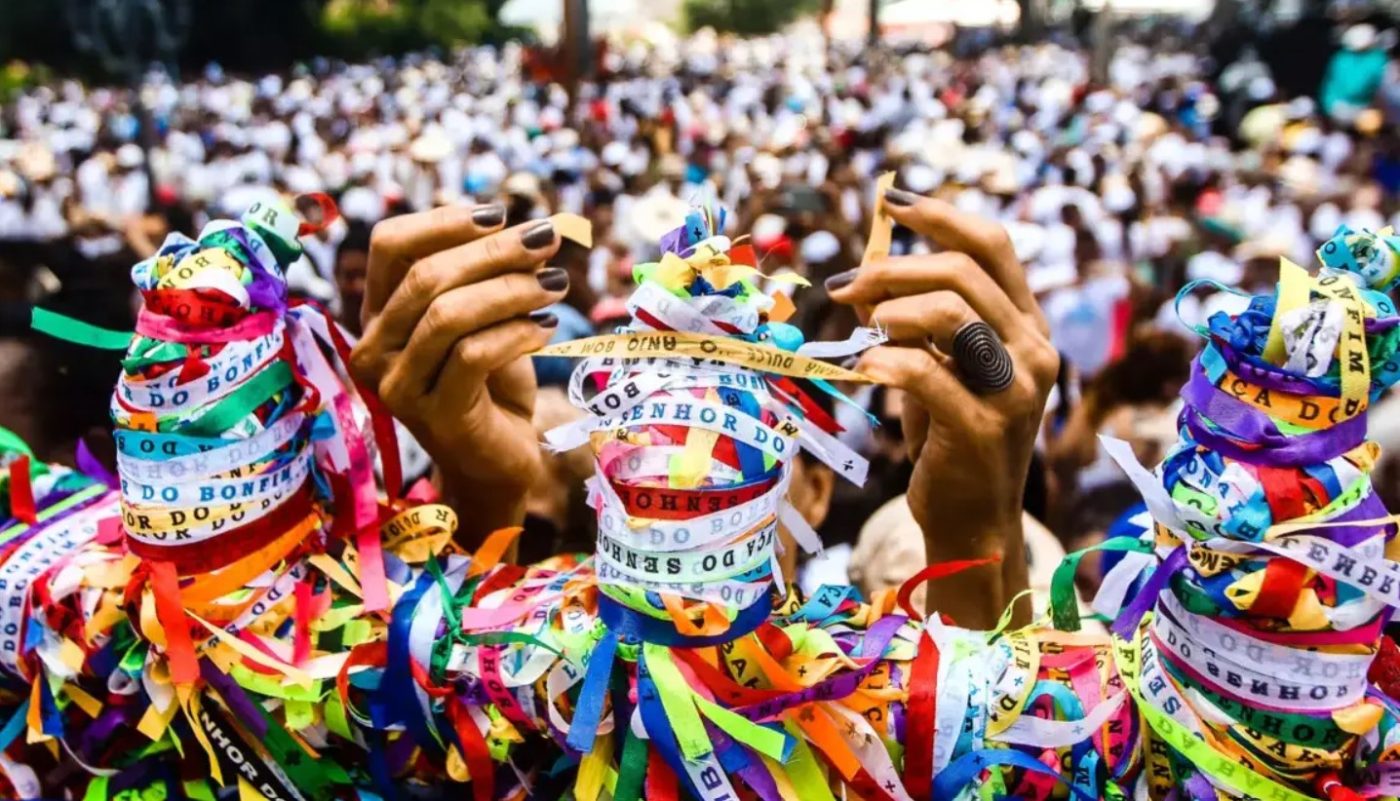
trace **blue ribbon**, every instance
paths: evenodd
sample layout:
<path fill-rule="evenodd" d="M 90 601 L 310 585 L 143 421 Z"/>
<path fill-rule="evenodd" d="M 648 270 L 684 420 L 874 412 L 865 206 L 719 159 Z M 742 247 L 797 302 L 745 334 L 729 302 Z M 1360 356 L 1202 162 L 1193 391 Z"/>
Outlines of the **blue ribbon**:
<path fill-rule="evenodd" d="M 637 687 L 639 708 L 644 728 L 652 745 L 676 775 L 680 784 L 692 798 L 703 798 L 691 780 L 677 742 L 661 701 L 659 691 L 651 677 L 643 655 L 639 654 Z"/>
<path fill-rule="evenodd" d="M 592 651 L 566 742 L 569 747 L 581 754 L 592 750 L 598 727 L 602 718 L 617 647 L 617 636 L 611 631 L 606 631 Z M 625 725 L 625 721 L 615 715 L 619 728 Z"/>
<path fill-rule="evenodd" d="M 416 608 L 426 592 L 436 586 L 432 573 L 424 572 L 394 608 L 389 629 L 387 664 L 379 688 L 374 694 L 369 703 L 372 722 L 377 729 L 385 729 L 394 724 L 402 723 L 422 747 L 430 753 L 441 755 L 441 744 L 430 728 L 419 705 L 410 666 L 409 640 L 410 628 Z"/>
<path fill-rule="evenodd" d="M 834 615 L 837 609 L 849 599 L 859 600 L 860 594 L 856 587 L 836 585 L 821 585 L 802 607 L 786 619 L 792 622 L 804 622 L 816 624 Z"/>
<path fill-rule="evenodd" d="M 760 597 L 758 601 L 739 612 L 728 629 L 720 634 L 696 637 L 683 635 L 677 632 L 673 622 L 637 612 L 600 593 L 598 597 L 598 616 L 612 632 L 619 636 L 642 642 L 678 647 L 695 648 L 720 645 L 751 633 L 767 620 L 772 610 L 772 603 L 766 594 Z"/>
<path fill-rule="evenodd" d="M 0 752 L 7 749 L 24 729 L 29 706 L 29 699 L 25 698 L 21 703 L 10 718 L 0 730 Z"/>
<path fill-rule="evenodd" d="M 1016 750 L 980 750 L 966 754 L 954 761 L 935 777 L 931 797 L 935 799 L 953 798 L 965 787 L 977 780 L 983 770 L 999 765 L 1015 767 L 1049 776 L 1062 784 L 1066 784 L 1073 793 L 1086 801 L 1098 801 L 1095 795 L 1070 782 L 1057 771 L 1026 754 Z"/>

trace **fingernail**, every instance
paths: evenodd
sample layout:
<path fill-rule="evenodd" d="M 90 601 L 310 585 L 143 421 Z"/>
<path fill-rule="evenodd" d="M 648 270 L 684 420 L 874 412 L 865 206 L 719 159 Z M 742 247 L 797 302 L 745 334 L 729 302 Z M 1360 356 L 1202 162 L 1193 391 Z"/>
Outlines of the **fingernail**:
<path fill-rule="evenodd" d="M 541 286 L 546 290 L 552 292 L 562 291 L 568 288 L 570 281 L 567 273 L 563 268 L 550 267 L 536 273 L 536 277 Z"/>
<path fill-rule="evenodd" d="M 920 200 L 920 196 L 904 190 L 896 188 L 890 188 L 885 191 L 884 197 L 886 201 L 892 205 L 900 207 L 906 207 L 914 205 Z"/>
<path fill-rule="evenodd" d="M 522 236 L 522 242 L 528 249 L 541 249 L 554 243 L 554 228 L 552 222 L 544 220 L 525 231 Z"/>
<path fill-rule="evenodd" d="M 824 285 L 828 292 L 839 290 L 853 282 L 857 275 L 857 269 L 851 269 L 831 276 L 825 280 Z"/>
<path fill-rule="evenodd" d="M 472 212 L 472 219 L 475 224 L 485 227 L 494 227 L 504 222 L 506 210 L 502 204 L 490 204 L 479 207 Z"/>
<path fill-rule="evenodd" d="M 553 313 L 546 310 L 541 310 L 529 314 L 528 318 L 542 328 L 551 329 L 557 326 L 559 321 L 557 316 Z"/>

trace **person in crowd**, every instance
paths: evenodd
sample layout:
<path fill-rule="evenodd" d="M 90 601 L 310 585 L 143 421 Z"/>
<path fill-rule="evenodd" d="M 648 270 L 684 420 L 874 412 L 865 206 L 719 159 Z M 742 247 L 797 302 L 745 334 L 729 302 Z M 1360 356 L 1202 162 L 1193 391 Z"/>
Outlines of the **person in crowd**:
<path fill-rule="evenodd" d="M 891 189 L 884 197 L 894 220 L 944 249 L 934 254 L 888 258 L 828 278 L 824 286 L 837 302 L 870 308 L 898 343 L 866 352 L 859 365 L 863 372 L 906 393 L 901 418 L 914 466 L 908 487 L 909 507 L 923 531 L 929 559 L 1001 558 L 1000 562 L 930 590 L 930 601 L 965 624 L 987 626 L 1027 583 L 1021 517 L 1024 482 L 1044 405 L 1060 362 L 1004 229 L 938 201 Z M 494 529 L 523 521 L 528 490 L 544 469 L 532 419 L 538 389 L 526 354 L 548 341 L 558 320 L 541 311 L 568 292 L 554 277 L 560 270 L 544 266 L 559 250 L 559 234 L 548 219 L 505 229 L 500 207 L 488 206 L 408 216 L 383 223 L 375 232 L 385 246 L 373 247 L 364 313 L 366 334 L 352 354 L 351 366 L 359 381 L 374 389 L 432 455 L 441 473 L 443 496 L 472 505 L 459 533 L 469 542 Z M 969 324 L 991 327 L 1001 362 L 1011 370 L 1012 382 L 975 395 L 948 357 L 954 336 Z M 957 592 L 969 582 L 987 592 Z"/>
<path fill-rule="evenodd" d="M 193 234 L 214 215 L 235 214 L 260 197 L 328 193 L 344 218 L 309 243 L 294 289 L 328 306 L 368 353 L 390 340 L 424 364 L 398 359 L 372 365 L 370 389 L 415 387 L 407 421 L 437 463 L 418 452 L 417 473 L 434 472 L 446 492 L 493 499 L 471 522 L 484 528 L 523 519 L 521 487 L 539 462 L 516 449 L 534 430 L 537 388 L 565 386 L 568 360 L 519 357 L 535 345 L 609 331 L 625 320 L 634 267 L 657 259 L 656 243 L 697 202 L 726 206 L 725 232 L 753 248 L 765 274 L 792 273 L 816 286 L 793 293 L 794 323 L 818 340 L 842 339 L 860 323 L 898 324 L 826 283 L 859 266 L 875 203 L 873 176 L 892 170 L 904 186 L 999 224 L 1064 363 L 1019 488 L 1028 510 L 1067 548 L 1094 541 L 1128 505 L 1111 491 L 1119 479 L 1094 446 L 1094 434 L 1115 432 L 1140 445 L 1169 423 L 1173 385 L 1194 346 L 1182 338 L 1178 315 L 1198 324 L 1231 305 L 1233 288 L 1255 293 L 1275 281 L 1278 255 L 1301 263 L 1341 225 L 1377 229 L 1400 222 L 1400 136 L 1389 125 L 1389 30 L 1348 29 L 1335 58 L 1366 70 L 1333 69 L 1314 98 L 1289 93 L 1286 82 L 1245 51 L 1214 82 L 1203 42 L 1149 28 L 1120 37 L 1103 80 L 1091 80 L 1089 51 L 1070 40 L 1011 46 L 965 41 L 950 50 L 902 49 L 871 60 L 859 48 L 798 32 L 748 39 L 697 34 L 684 40 L 610 48 L 573 105 L 562 88 L 533 80 L 517 43 L 351 65 L 322 61 L 278 75 L 236 77 L 215 69 L 182 81 L 152 72 L 141 89 L 156 130 L 141 138 L 128 93 L 66 79 L 32 86 L 0 104 L 0 252 L 18 252 L 28 292 L 12 300 L 15 321 L 58 284 L 78 302 L 67 311 L 91 322 L 129 330 L 129 289 L 111 281 L 106 294 L 76 290 L 151 253 L 168 230 Z M 784 567 L 839 582 L 862 528 L 899 496 L 916 521 L 928 512 L 926 432 L 918 395 L 896 380 L 890 388 L 839 386 L 855 403 L 836 405 L 842 440 L 874 462 L 868 488 L 853 492 L 841 481 L 809 517 L 832 549 L 827 561 Z M 430 255 L 496 239 L 562 210 L 584 215 L 594 226 L 595 248 L 530 246 L 533 280 L 502 250 L 468 281 L 414 272 Z M 453 434 L 489 455 L 464 465 L 428 412 L 463 423 L 459 407 L 494 411 L 464 418 L 485 430 Z M 935 259 L 944 244 L 926 231 L 899 225 L 890 252 L 902 258 Z M 1178 347 L 1157 372 L 1130 369 L 1139 344 L 1166 336 Z M 481 313 L 526 294 L 545 301 L 506 320 Z M 386 304 L 403 282 L 418 298 L 408 310 Z M 432 304 L 435 330 L 409 335 Z M 556 502 L 540 518 L 570 530 Z"/>

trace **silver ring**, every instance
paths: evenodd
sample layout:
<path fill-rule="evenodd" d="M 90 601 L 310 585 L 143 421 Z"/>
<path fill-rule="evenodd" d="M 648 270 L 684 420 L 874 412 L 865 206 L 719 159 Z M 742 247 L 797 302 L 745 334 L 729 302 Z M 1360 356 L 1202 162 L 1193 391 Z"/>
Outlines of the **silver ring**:
<path fill-rule="evenodd" d="M 998 393 L 1008 388 L 1013 383 L 1014 365 L 1009 353 L 993 328 L 981 320 L 967 323 L 956 332 L 953 341 L 952 355 L 964 384 L 977 395 L 988 395 Z"/>

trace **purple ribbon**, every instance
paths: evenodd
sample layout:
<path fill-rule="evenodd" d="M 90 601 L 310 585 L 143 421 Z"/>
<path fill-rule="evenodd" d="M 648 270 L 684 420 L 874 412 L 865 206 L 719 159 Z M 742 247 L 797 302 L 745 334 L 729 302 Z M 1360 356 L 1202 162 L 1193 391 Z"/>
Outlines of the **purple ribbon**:
<path fill-rule="evenodd" d="M 721 730 L 712 725 L 706 724 L 705 728 L 711 739 L 716 754 L 726 769 L 730 769 L 727 763 L 737 762 L 740 766 L 734 771 L 755 793 L 763 801 L 782 801 L 782 797 L 772 776 L 759 760 L 754 757 Z"/>
<path fill-rule="evenodd" d="M 253 275 L 253 281 L 246 287 L 252 308 L 272 310 L 282 314 L 287 308 L 285 282 L 274 277 L 256 255 L 258 251 L 250 245 L 245 229 L 234 227 L 225 231 L 239 243 L 252 258 L 253 264 L 248 265 Z"/>
<path fill-rule="evenodd" d="M 1341 545 L 1351 547 L 1375 536 L 1378 526 L 1373 524 L 1353 526 L 1330 526 L 1304 532 L 1300 531 L 1295 533 L 1309 533 L 1327 538 Z M 1375 494 L 1371 492 L 1360 503 L 1331 519 L 1327 523 L 1350 521 L 1373 520 L 1386 517 L 1389 513 L 1384 504 Z"/>
<path fill-rule="evenodd" d="M 683 253 L 688 247 L 685 226 L 681 226 L 663 235 L 660 241 L 660 248 L 663 253 L 673 253 L 679 255 Z"/>
<path fill-rule="evenodd" d="M 738 707 L 734 711 L 756 722 L 774 717 L 782 712 L 803 704 L 818 701 L 828 701 L 846 697 L 855 692 L 859 686 L 876 668 L 886 647 L 907 620 L 903 615 L 892 615 L 880 619 L 869 628 L 864 643 L 863 652 L 871 661 L 859 670 L 844 673 L 807 688 L 754 704 Z"/>
<path fill-rule="evenodd" d="M 1165 588 L 1171 576 L 1180 571 L 1187 564 L 1187 553 L 1184 546 L 1178 546 L 1155 570 L 1132 600 L 1123 610 L 1112 626 L 1113 632 L 1125 639 L 1131 639 L 1142 618 L 1155 604 L 1157 598 Z"/>
<path fill-rule="evenodd" d="M 216 689 L 229 708 L 255 738 L 261 740 L 267 736 L 267 721 L 237 682 L 214 666 L 209 660 L 203 658 L 200 662 L 201 674 L 208 684 Z"/>
<path fill-rule="evenodd" d="M 1365 437 L 1365 418 L 1356 418 L 1362 423 L 1354 428 L 1340 426 L 1294 437 L 1277 436 L 1247 445 L 1238 442 L 1211 429 L 1204 415 L 1193 406 L 1187 405 L 1182 411 L 1180 423 L 1188 429 L 1193 439 L 1199 444 L 1237 461 L 1276 467 L 1299 467 L 1323 462 L 1341 455 L 1362 443 Z"/>
<path fill-rule="evenodd" d="M 1336 391 L 1305 377 L 1261 365 L 1249 360 L 1225 342 L 1215 341 L 1214 345 L 1231 370 L 1242 379 L 1264 388 L 1296 395 L 1325 395 Z"/>
<path fill-rule="evenodd" d="M 1196 773 L 1186 780 L 1185 788 L 1193 801 L 1213 801 L 1217 798 L 1217 794 L 1209 781 L 1200 773 Z"/>
<path fill-rule="evenodd" d="M 102 749 L 110 744 L 109 740 L 118 728 L 128 726 L 135 720 L 137 711 L 143 711 L 145 707 L 135 704 L 125 704 L 121 705 L 108 705 L 94 722 L 84 730 L 79 739 L 78 750 L 86 762 L 95 762 Z"/>
<path fill-rule="evenodd" d="M 85 440 L 81 438 L 77 441 L 76 462 L 79 471 L 88 476 L 100 481 L 111 489 L 119 489 L 119 483 L 118 478 L 102 464 L 90 450 Z"/>
<path fill-rule="evenodd" d="M 1233 445 L 1234 454 L 1222 448 L 1224 454 L 1243 461 L 1279 465 L 1296 466 L 1319 463 L 1340 455 L 1364 442 L 1366 434 L 1366 417 L 1358 415 L 1325 429 L 1306 434 L 1291 436 L 1282 434 L 1267 414 L 1215 386 L 1201 369 L 1195 369 L 1181 393 L 1191 414 L 1182 413 L 1188 424 L 1197 423 L 1192 429 L 1205 428 L 1193 417 L 1203 417 L 1228 434 L 1230 438 L 1250 445 Z M 1213 448 L 1213 443 L 1201 442 Z"/>

